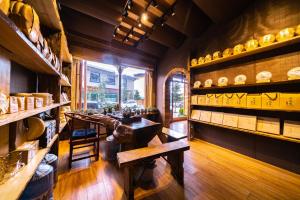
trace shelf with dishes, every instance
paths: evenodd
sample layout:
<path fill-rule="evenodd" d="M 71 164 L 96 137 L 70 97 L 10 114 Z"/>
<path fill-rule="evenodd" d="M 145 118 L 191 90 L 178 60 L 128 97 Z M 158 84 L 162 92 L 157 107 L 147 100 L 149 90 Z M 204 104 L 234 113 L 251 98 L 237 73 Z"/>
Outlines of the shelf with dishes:
<path fill-rule="evenodd" d="M 51 62 L 53 59 L 53 54 L 48 54 L 49 56 L 47 59 L 43 54 L 25 35 L 15 24 L 15 23 L 0 11 L 0 44 L 5 54 L 12 60 L 22 65 L 32 71 L 47 74 L 60 75 L 59 69 L 55 68 L 55 67 Z"/>
<path fill-rule="evenodd" d="M 284 47 L 295 45 L 300 43 L 300 24 L 296 27 L 285 28 L 276 34 L 269 34 L 265 35 L 258 39 L 253 39 L 249 40 L 244 44 L 238 44 L 232 48 L 226 48 L 223 52 L 217 51 L 212 54 L 213 55 L 208 54 L 204 57 L 199 57 L 198 59 L 194 58 L 191 60 L 189 68 L 192 70 L 195 69 L 210 67 L 214 65 L 228 62 L 262 53 L 278 49 Z"/>
<path fill-rule="evenodd" d="M 50 149 L 54 143 L 58 138 L 58 134 L 55 134 L 54 136 L 48 144 L 46 148 L 39 149 L 36 153 L 35 155 L 29 163 L 20 169 L 21 170 L 2 184 L 0 186 L 0 191 L 1 195 L 7 199 L 19 199 L 22 193 L 26 187 L 30 180 L 34 174 L 37 168 L 42 161 L 45 156 L 50 150 Z"/>
<path fill-rule="evenodd" d="M 209 122 L 206 122 L 198 120 L 193 119 L 189 119 L 190 122 L 193 122 L 201 124 L 206 125 L 223 128 L 233 130 L 242 132 L 251 134 L 258 135 L 271 138 L 287 141 L 291 142 L 300 143 L 300 139 L 296 139 L 288 137 L 286 137 L 282 135 L 277 135 L 263 132 L 259 131 L 256 131 L 239 128 L 235 127 L 227 126 L 220 124 L 213 123 Z"/>
<path fill-rule="evenodd" d="M 48 106 L 43 107 L 30 110 L 26 110 L 17 112 L 16 113 L 6 114 L 0 115 L 0 126 L 1 126 L 14 122 L 30 117 L 47 111 L 58 107 L 62 105 L 59 103 L 55 103 Z"/>

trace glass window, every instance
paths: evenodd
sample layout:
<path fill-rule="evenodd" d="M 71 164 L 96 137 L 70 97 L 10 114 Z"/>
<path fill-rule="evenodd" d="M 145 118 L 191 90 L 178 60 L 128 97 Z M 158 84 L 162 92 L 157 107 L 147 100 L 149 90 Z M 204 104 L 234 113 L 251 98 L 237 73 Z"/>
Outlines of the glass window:
<path fill-rule="evenodd" d="M 119 87 L 118 84 L 118 77 L 119 77 L 117 68 L 115 66 L 106 64 L 87 61 L 86 77 L 87 83 L 86 82 L 87 90 L 87 109 L 97 109 L 109 106 L 115 106 L 118 102 Z"/>
<path fill-rule="evenodd" d="M 121 103 L 121 107 L 123 108 L 127 107 L 132 108 L 144 108 L 145 87 L 145 70 L 133 68 L 131 67 L 127 67 L 123 69 L 121 83 L 122 81 Z"/>

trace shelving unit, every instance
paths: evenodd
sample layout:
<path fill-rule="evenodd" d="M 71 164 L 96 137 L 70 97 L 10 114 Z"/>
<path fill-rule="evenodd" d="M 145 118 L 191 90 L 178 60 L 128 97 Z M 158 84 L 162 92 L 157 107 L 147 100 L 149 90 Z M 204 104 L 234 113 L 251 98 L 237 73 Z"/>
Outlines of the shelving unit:
<path fill-rule="evenodd" d="M 299 139 L 295 139 L 283 136 L 284 135 L 278 135 L 266 133 L 258 131 L 255 131 L 244 129 L 233 127 L 221 125 L 220 124 L 210 123 L 202 121 L 191 119 L 189 119 L 189 121 L 201 124 L 213 126 L 222 128 L 229 129 L 242 132 L 245 133 L 257 135 L 263 136 L 286 141 L 298 143 L 300 143 L 300 141 Z"/>
<path fill-rule="evenodd" d="M 60 103 L 61 88 L 66 87 L 70 88 L 71 85 L 64 80 L 61 81 L 62 68 L 58 71 L 52 65 L 42 54 L 36 47 L 21 31 L 8 16 L 0 11 L 0 53 L 3 57 L 5 66 L 1 66 L 6 74 L 1 77 L 7 78 L 4 80 L 0 80 L 0 85 L 6 85 L 10 80 L 10 85 L 2 92 L 9 97 L 10 93 L 23 92 L 45 92 L 53 94 L 53 99 L 55 103 L 49 106 L 31 110 L 26 110 L 11 114 L 0 115 L 0 128 L 4 128 L 5 134 L 1 132 L 3 136 L 8 137 L 3 139 L 9 140 L 9 145 L 13 143 L 16 147 L 26 139 L 22 137 L 19 129 L 15 128 L 22 124 L 22 120 L 39 114 L 48 111 L 58 123 L 56 128 L 58 133 L 53 138 L 46 148 L 40 149 L 35 157 L 14 176 L 0 186 L 1 197 L 5 199 L 18 199 L 26 187 L 45 155 L 50 151 L 56 154 L 58 153 L 59 132 L 60 133 L 65 124 L 59 124 L 59 111 L 60 107 L 71 103 L 71 101 Z M 57 7 L 56 0 L 27 0 L 26 3 L 32 5 L 39 17 L 43 35 L 48 37 L 53 36 L 50 34 L 61 36 L 53 39 L 54 45 L 57 49 L 52 49 L 62 63 L 67 62 L 71 68 L 72 62 L 72 56 L 69 51 L 63 25 L 61 21 Z M 9 146 L 1 148 L 13 151 L 14 147 Z M 16 80 L 18 79 L 17 83 L 13 84 L 11 82 Z M 22 83 L 26 80 L 26 84 Z M 15 70 L 10 69 L 15 68 Z"/>
<path fill-rule="evenodd" d="M 0 192 L 3 198 L 8 199 L 19 199 L 26 186 L 34 174 L 38 166 L 41 162 L 45 156 L 50 150 L 50 149 L 54 143 L 58 138 L 58 134 L 56 134 L 48 145 L 48 147 L 43 149 L 40 149 L 32 160 L 25 166 L 14 176 L 5 182 L 5 183 L 0 185 Z"/>
<path fill-rule="evenodd" d="M 3 48 L 3 49 L 9 57 L 10 59 L 34 72 L 49 74 L 56 75 L 60 76 L 60 72 L 55 69 L 52 65 L 42 54 L 27 38 L 12 21 L 7 16 L 0 12 L 0 44 Z"/>
<path fill-rule="evenodd" d="M 61 85 L 67 87 L 71 87 L 71 85 L 68 81 L 63 78 L 61 78 L 61 82 L 60 80 Z"/>
<path fill-rule="evenodd" d="M 206 87 L 195 88 L 191 88 L 191 92 L 195 93 L 205 91 L 205 92 L 210 91 L 216 91 L 214 90 L 223 91 L 228 91 L 234 89 L 258 89 L 263 87 L 278 86 L 287 86 L 296 84 L 300 84 L 300 80 L 285 80 L 287 81 L 283 81 L 264 83 L 245 84 L 243 85 L 235 85 L 221 86 L 223 87 L 218 86 Z"/>
<path fill-rule="evenodd" d="M 296 36 L 288 40 L 280 42 L 276 42 L 270 45 L 263 47 L 259 47 L 253 50 L 249 51 L 245 51 L 241 53 L 236 55 L 232 55 L 228 57 L 214 60 L 198 65 L 194 66 L 190 66 L 188 67 L 192 70 L 194 69 L 205 68 L 210 67 L 214 65 L 224 63 L 235 60 L 248 57 L 249 56 L 255 55 L 266 52 L 271 51 L 284 47 L 300 43 L 300 36 Z"/>
<path fill-rule="evenodd" d="M 36 109 L 30 110 L 22 111 L 15 113 L 10 114 L 0 115 L 0 126 L 3 126 L 7 124 L 21 120 L 47 111 L 58 107 L 62 105 L 58 103 L 57 103 L 49 106 Z"/>

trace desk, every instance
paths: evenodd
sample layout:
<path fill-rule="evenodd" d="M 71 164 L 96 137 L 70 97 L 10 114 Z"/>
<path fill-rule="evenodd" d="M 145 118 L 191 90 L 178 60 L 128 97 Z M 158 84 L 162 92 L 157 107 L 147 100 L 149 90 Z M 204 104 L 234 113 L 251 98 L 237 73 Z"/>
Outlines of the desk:
<path fill-rule="evenodd" d="M 133 136 L 131 141 L 128 143 L 122 143 L 121 146 L 121 151 L 124 151 L 133 149 L 140 148 L 148 146 L 148 144 L 161 130 L 161 124 L 142 118 L 141 121 L 134 122 L 127 124 L 126 125 L 131 128 L 133 132 Z"/>

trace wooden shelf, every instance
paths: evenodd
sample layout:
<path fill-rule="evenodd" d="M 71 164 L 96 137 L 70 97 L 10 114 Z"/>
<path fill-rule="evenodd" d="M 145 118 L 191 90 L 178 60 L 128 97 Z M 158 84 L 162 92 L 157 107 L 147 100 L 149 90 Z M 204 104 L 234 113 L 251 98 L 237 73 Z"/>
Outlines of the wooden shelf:
<path fill-rule="evenodd" d="M 65 79 L 61 76 L 60 82 L 62 86 L 69 87 L 71 87 L 71 84 Z"/>
<path fill-rule="evenodd" d="M 60 105 L 63 106 L 71 103 L 71 101 L 66 101 L 68 102 L 61 102 Z"/>
<path fill-rule="evenodd" d="M 60 133 L 61 133 L 67 124 L 66 122 L 64 123 L 60 123 L 59 132 Z"/>
<path fill-rule="evenodd" d="M 191 88 L 191 91 L 202 91 L 219 90 L 227 90 L 231 89 L 246 88 L 244 89 L 253 88 L 265 87 L 274 86 L 285 85 L 300 84 L 300 79 L 298 80 L 290 80 L 274 82 L 264 83 L 245 84 L 243 85 L 230 85 L 221 87 L 219 86 L 205 87 L 195 88 Z"/>
<path fill-rule="evenodd" d="M 14 122 L 30 117 L 38 114 L 52 109 L 60 106 L 62 104 L 57 103 L 49 106 L 36 109 L 31 110 L 21 111 L 16 113 L 0 115 L 0 126 L 1 126 Z"/>
<path fill-rule="evenodd" d="M 206 107 L 216 108 L 225 109 L 229 109 L 246 110 L 250 110 L 263 111 L 270 112 L 268 111 L 273 112 L 278 112 L 295 113 L 299 113 L 300 111 L 300 110 L 291 110 L 275 109 L 265 109 L 253 108 L 249 108 L 233 107 L 227 107 L 221 106 L 205 105 L 195 105 L 191 104 L 191 106 Z"/>
<path fill-rule="evenodd" d="M 222 128 L 229 129 L 246 133 L 268 137 L 281 140 L 287 141 L 291 142 L 300 143 L 300 141 L 299 139 L 295 139 L 283 136 L 284 135 L 278 135 L 272 134 L 256 131 L 249 130 L 238 128 L 217 124 L 206 122 L 201 121 L 192 119 L 189 119 L 189 121 L 198 123 L 207 125 L 214 126 Z"/>
<path fill-rule="evenodd" d="M 291 39 L 281 42 L 276 42 L 268 46 L 263 47 L 259 47 L 253 50 L 249 51 L 245 51 L 239 54 L 230 56 L 225 58 L 222 58 L 198 65 L 189 67 L 191 70 L 196 69 L 198 69 L 212 66 L 218 64 L 227 62 L 250 56 L 261 53 L 277 49 L 283 47 L 295 44 L 300 43 L 300 36 L 296 36 Z"/>
<path fill-rule="evenodd" d="M 0 44 L 3 48 L 6 53 L 10 58 L 12 60 L 35 72 L 56 75 L 60 75 L 59 71 L 56 70 L 51 64 L 41 53 L 29 40 L 9 18 L 1 12 L 0 13 Z"/>
<path fill-rule="evenodd" d="M 56 0 L 27 0 L 26 2 L 33 6 L 39 17 L 41 23 L 49 28 L 54 29 L 52 30 L 62 31 L 62 27 L 60 18 L 57 6 Z"/>
<path fill-rule="evenodd" d="M 51 147 L 57 139 L 58 138 L 58 134 L 56 134 L 48 145 L 48 147 L 46 148 L 41 149 L 38 151 L 36 156 L 25 166 L 14 176 L 5 182 L 4 184 L 0 185 L 0 190 L 1 196 L 3 199 L 12 200 L 19 199 L 22 193 L 31 179 L 35 172 L 38 166 L 41 162 L 45 156 L 50 150 Z"/>

